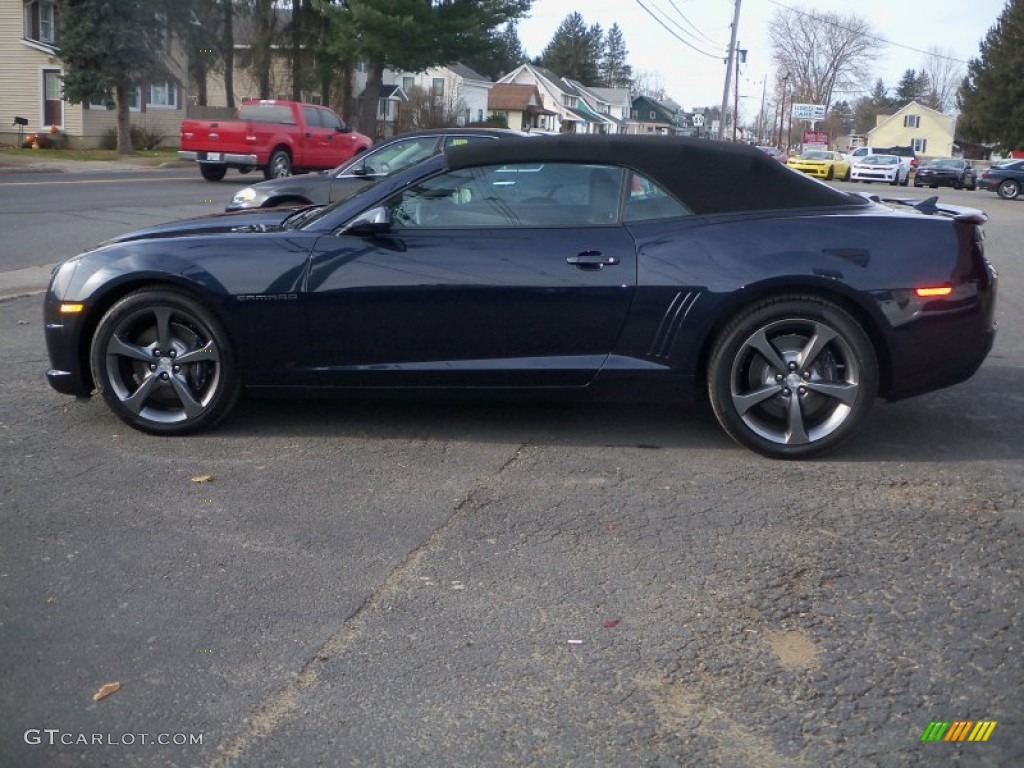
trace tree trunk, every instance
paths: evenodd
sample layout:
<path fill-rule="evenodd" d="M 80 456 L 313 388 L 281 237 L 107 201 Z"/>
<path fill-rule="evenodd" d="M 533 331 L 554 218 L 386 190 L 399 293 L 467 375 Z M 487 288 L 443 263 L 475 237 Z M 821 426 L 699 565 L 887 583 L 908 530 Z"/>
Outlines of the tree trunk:
<path fill-rule="evenodd" d="M 303 26 L 303 15 L 302 0 L 292 0 L 291 59 L 291 98 L 295 101 L 301 101 L 301 90 L 302 50 L 301 46 Z"/>
<path fill-rule="evenodd" d="M 225 97 L 227 107 L 234 108 L 235 104 L 233 81 L 234 59 L 233 10 L 233 0 L 224 0 L 224 37 L 223 44 Z"/>
<path fill-rule="evenodd" d="M 378 125 L 377 118 L 379 106 L 379 100 L 383 82 L 383 63 L 370 62 L 367 81 L 360 105 L 359 131 L 376 140 L 378 136 Z"/>
<path fill-rule="evenodd" d="M 129 98 L 128 87 L 122 81 L 115 86 L 115 95 L 117 110 L 117 154 L 134 154 L 130 131 L 131 125 L 129 107 Z"/>
<path fill-rule="evenodd" d="M 253 64 L 257 71 L 259 93 L 260 99 L 271 99 L 271 67 L 272 63 L 271 40 L 273 32 L 273 4 L 271 0 L 258 0 L 257 11 L 257 29 L 253 49 Z"/>

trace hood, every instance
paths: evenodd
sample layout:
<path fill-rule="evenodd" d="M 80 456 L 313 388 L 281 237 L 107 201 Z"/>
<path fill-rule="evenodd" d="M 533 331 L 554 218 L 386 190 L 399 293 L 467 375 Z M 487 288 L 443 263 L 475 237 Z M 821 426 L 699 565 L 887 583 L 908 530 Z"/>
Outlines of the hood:
<path fill-rule="evenodd" d="M 146 239 L 179 237 L 243 231 L 254 232 L 278 231 L 286 218 L 295 212 L 295 209 L 257 209 L 257 210 L 223 214 L 217 214 L 169 222 L 137 230 L 117 236 L 101 244 L 102 245 Z"/>

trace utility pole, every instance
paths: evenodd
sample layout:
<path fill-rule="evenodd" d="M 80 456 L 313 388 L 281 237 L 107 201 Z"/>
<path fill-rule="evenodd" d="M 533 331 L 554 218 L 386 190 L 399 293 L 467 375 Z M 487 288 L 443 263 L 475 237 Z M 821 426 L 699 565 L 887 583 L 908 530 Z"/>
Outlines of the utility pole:
<path fill-rule="evenodd" d="M 719 140 L 724 140 L 726 119 L 728 109 L 733 63 L 736 50 L 739 16 L 740 16 L 741 0 L 735 0 L 734 17 L 732 25 L 731 35 L 726 70 L 726 76 L 721 107 L 721 116 L 718 135 Z"/>
<path fill-rule="evenodd" d="M 738 108 L 740 69 L 740 63 L 745 64 L 747 51 L 743 49 L 739 49 L 739 44 L 737 41 L 735 52 L 735 66 L 734 99 L 733 132 L 732 139 L 734 143 L 737 140 L 738 120 L 739 113 Z"/>

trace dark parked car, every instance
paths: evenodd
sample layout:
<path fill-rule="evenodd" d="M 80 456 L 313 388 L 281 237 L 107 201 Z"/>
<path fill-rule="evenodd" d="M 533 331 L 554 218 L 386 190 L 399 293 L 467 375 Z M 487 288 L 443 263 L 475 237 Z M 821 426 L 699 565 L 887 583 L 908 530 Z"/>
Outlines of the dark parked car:
<path fill-rule="evenodd" d="M 1012 160 L 993 165 L 990 169 L 983 171 L 979 179 L 978 184 L 981 189 L 995 192 L 1005 199 L 1014 199 L 1019 196 L 1024 185 L 1024 160 Z"/>
<path fill-rule="evenodd" d="M 379 144 L 333 170 L 315 174 L 277 178 L 240 189 L 226 208 L 227 211 L 284 206 L 296 206 L 334 202 L 347 197 L 391 174 L 440 152 L 447 148 L 474 142 L 536 135 L 511 130 L 495 129 L 454 128 L 421 130 L 401 135 Z"/>
<path fill-rule="evenodd" d="M 792 172 L 753 147 L 672 136 L 564 136 L 485 143 L 451 149 L 387 178 L 359 195 L 331 206 L 228 214 L 165 224 L 123 236 L 55 268 L 44 303 L 51 386 L 63 393 L 84 397 L 97 390 L 119 419 L 147 433 L 175 435 L 210 427 L 231 412 L 243 388 L 297 392 L 350 388 L 568 392 L 605 397 L 681 400 L 706 393 L 721 425 L 737 441 L 768 456 L 800 458 L 829 449 L 852 432 L 877 397 L 896 399 L 965 381 L 979 368 L 993 343 L 996 276 L 983 251 L 982 212 L 924 202 L 903 212 Z"/>
<path fill-rule="evenodd" d="M 977 177 L 973 166 L 967 161 L 961 158 L 936 158 L 928 162 L 919 168 L 914 179 L 914 187 L 928 186 L 934 188 L 941 186 L 950 186 L 956 189 L 974 190 L 977 185 Z"/>

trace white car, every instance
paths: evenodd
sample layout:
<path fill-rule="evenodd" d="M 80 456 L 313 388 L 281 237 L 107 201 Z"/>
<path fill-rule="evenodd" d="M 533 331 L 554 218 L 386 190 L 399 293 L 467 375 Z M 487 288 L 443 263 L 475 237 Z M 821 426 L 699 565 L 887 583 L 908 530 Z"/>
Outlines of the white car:
<path fill-rule="evenodd" d="M 866 183 L 881 182 L 897 185 L 905 186 L 909 183 L 910 167 L 902 162 L 901 157 L 894 155 L 875 154 L 855 159 L 851 168 L 850 181 L 855 182 L 862 181 Z"/>

